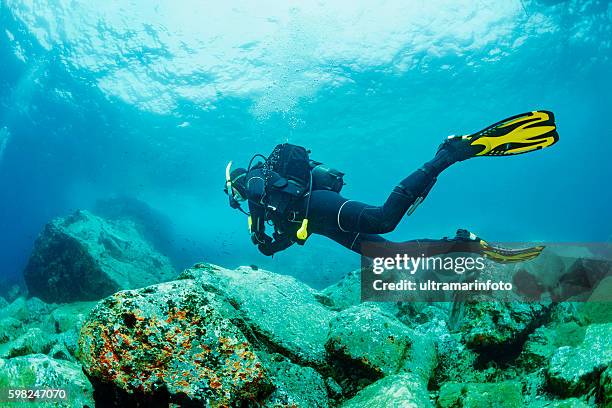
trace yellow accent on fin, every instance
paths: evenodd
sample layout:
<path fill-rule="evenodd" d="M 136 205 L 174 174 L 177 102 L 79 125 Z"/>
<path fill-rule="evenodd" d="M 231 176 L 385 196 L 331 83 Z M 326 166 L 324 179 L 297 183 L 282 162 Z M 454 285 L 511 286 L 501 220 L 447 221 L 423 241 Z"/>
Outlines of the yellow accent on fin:
<path fill-rule="evenodd" d="M 483 156 L 487 155 L 494 156 L 520 154 L 543 148 L 550 146 L 558 141 L 558 136 L 552 113 L 545 111 L 533 111 L 514 118 L 506 122 L 502 121 L 482 131 L 470 136 L 474 141 L 470 144 L 473 146 L 482 146 L 483 150 L 476 154 L 476 156 Z M 515 127 L 512 129 L 506 129 L 511 126 Z"/>
<path fill-rule="evenodd" d="M 249 232 L 252 232 L 252 218 L 249 214 L 248 219 L 248 226 Z"/>
<path fill-rule="evenodd" d="M 301 225 L 296 234 L 297 238 L 301 240 L 306 240 L 308 236 L 308 230 L 307 232 L 308 223 L 308 219 L 304 218 Z"/>

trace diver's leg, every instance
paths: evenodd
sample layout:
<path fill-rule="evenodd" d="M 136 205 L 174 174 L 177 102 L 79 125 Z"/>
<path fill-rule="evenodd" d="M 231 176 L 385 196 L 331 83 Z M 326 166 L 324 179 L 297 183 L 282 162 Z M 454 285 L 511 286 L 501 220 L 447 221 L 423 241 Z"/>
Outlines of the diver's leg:
<path fill-rule="evenodd" d="M 339 210 L 338 217 L 338 225 L 341 230 L 346 231 L 374 234 L 381 234 L 393 231 L 405 214 L 410 215 L 425 198 L 435 183 L 439 174 L 455 162 L 464 160 L 471 157 L 472 152 L 464 148 L 465 141 L 450 139 L 440 146 L 435 157 L 400 182 L 393 190 L 382 206 L 374 206 L 351 200 L 343 203 Z"/>
<path fill-rule="evenodd" d="M 358 254 L 362 254 L 363 245 L 368 243 L 373 244 L 377 243 L 382 244 L 390 243 L 388 241 L 379 235 L 373 234 L 358 233 L 352 232 L 347 232 L 336 229 L 336 230 L 327 231 L 321 234 L 331 239 L 349 249 Z"/>
<path fill-rule="evenodd" d="M 385 243 L 389 241 L 377 235 L 343 230 L 340 226 L 338 216 L 342 207 L 349 201 L 336 192 L 324 190 L 318 190 L 311 193 L 308 213 L 309 223 L 309 230 L 313 233 L 325 236 L 333 240 L 347 248 L 357 253 L 361 253 L 361 242 L 374 242 Z M 363 207 L 368 205 L 360 203 Z M 305 200 L 307 205 L 309 200 Z"/>

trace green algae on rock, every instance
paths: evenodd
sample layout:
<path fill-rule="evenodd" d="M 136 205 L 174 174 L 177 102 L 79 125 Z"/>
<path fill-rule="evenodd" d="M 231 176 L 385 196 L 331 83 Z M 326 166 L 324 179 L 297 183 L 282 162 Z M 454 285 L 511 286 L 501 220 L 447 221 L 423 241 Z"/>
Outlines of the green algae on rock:
<path fill-rule="evenodd" d="M 504 302 L 471 302 L 466 304 L 464 311 L 465 315 L 459 329 L 462 333 L 463 340 L 468 347 L 484 352 L 521 344 L 526 339 L 527 335 L 539 325 L 547 309 L 544 305 L 538 303 Z"/>
<path fill-rule="evenodd" d="M 275 389 L 269 397 L 260 404 L 267 408 L 286 407 L 328 408 L 330 406 L 326 383 L 322 376 L 317 371 L 310 367 L 304 367 L 293 363 L 286 358 L 280 355 L 269 355 L 264 352 L 259 351 L 257 352 L 265 366 L 269 370 L 271 381 Z"/>
<path fill-rule="evenodd" d="M 126 221 L 107 221 L 86 211 L 80 210 L 67 217 L 54 219 L 47 224 L 37 239 L 34 248 L 24 272 L 25 281 L 31 294 L 49 302 L 68 302 L 82 300 L 95 300 L 111 294 L 118 290 L 137 288 L 172 279 L 176 274 L 168 258 L 156 252 L 150 244 L 141 237 L 133 223 Z"/>
<path fill-rule="evenodd" d="M 12 341 L 0 345 L 0 358 L 9 358 L 31 354 L 48 354 L 57 340 L 55 335 L 46 332 L 36 327 L 28 330 Z"/>
<path fill-rule="evenodd" d="M 371 304 L 363 304 L 359 306 L 354 306 L 339 313 L 331 322 L 326 348 L 332 360 L 345 361 L 346 368 L 351 371 L 364 370 L 374 379 L 406 370 L 412 359 L 417 357 L 415 353 L 421 356 L 431 352 L 424 360 L 419 362 L 414 369 L 424 370 L 424 382 L 428 380 L 435 365 L 435 346 L 430 341 L 427 345 L 422 335 L 415 332 L 393 317 L 384 313 L 377 307 Z M 419 345 L 419 350 L 414 349 L 415 343 Z"/>
<path fill-rule="evenodd" d="M 207 290 L 224 296 L 237 310 L 241 317 L 255 334 L 258 340 L 267 344 L 281 353 L 289 356 L 294 361 L 308 365 L 321 366 L 326 364 L 326 355 L 324 346 L 327 336 L 329 322 L 335 314 L 331 309 L 322 303 L 320 293 L 292 277 L 244 267 L 231 270 L 208 264 L 202 264 L 198 267 L 185 270 L 180 277 L 192 277 Z"/>
<path fill-rule="evenodd" d="M 456 383 L 450 382 L 445 384 L 441 387 L 437 403 L 438 408 L 487 408 L 491 407 L 508 408 L 519 408 L 524 406 L 522 401 L 521 384 L 515 381 L 506 381 L 499 383 Z"/>
<path fill-rule="evenodd" d="M 565 397 L 574 396 L 579 396 L 599 387 L 601 374 L 612 364 L 612 323 L 605 324 L 594 324 L 587 327 L 584 339 L 578 347 L 560 347 L 552 357 L 546 372 L 549 389 L 556 394 Z"/>
<path fill-rule="evenodd" d="M 45 403 L 46 406 L 94 407 L 92 386 L 83 373 L 79 365 L 69 362 L 55 359 L 43 354 L 33 354 L 9 359 L 0 359 L 0 388 L 5 389 L 9 387 L 14 388 L 34 388 L 65 389 L 67 393 L 67 401 L 58 401 Z M 11 403 L 10 407 L 30 407 L 34 405 L 30 402 Z"/>
<path fill-rule="evenodd" d="M 418 408 L 426 408 L 432 406 L 429 397 L 426 385 L 412 374 L 397 374 L 385 377 L 371 384 L 360 391 L 352 398 L 342 404 L 340 408 L 380 408 L 385 407 Z"/>
<path fill-rule="evenodd" d="M 269 380 L 258 357 L 254 353 L 250 344 L 236 326 L 224 316 L 231 307 L 216 295 L 205 291 L 194 280 L 182 280 L 151 286 L 143 289 L 119 292 L 103 300 L 92 312 L 81 330 L 79 342 L 79 356 L 85 371 L 95 384 L 110 385 L 124 392 L 127 399 L 133 396 L 181 402 L 194 401 L 214 407 L 228 406 L 247 400 L 253 400 L 270 391 Z"/>

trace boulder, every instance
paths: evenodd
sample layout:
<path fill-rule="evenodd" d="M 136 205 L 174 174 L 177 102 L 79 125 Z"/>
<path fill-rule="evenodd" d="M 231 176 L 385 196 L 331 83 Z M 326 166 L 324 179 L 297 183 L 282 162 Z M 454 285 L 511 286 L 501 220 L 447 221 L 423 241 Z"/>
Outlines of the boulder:
<path fill-rule="evenodd" d="M 22 322 L 12 317 L 2 317 L 0 320 L 0 344 L 8 342 L 12 340 L 22 333 Z"/>
<path fill-rule="evenodd" d="M 100 302 L 88 317 L 80 332 L 78 355 L 85 371 L 96 387 L 96 402 L 102 406 L 113 404 L 149 404 L 153 402 L 195 403 L 215 407 L 239 405 L 242 401 L 260 399 L 270 393 L 270 380 L 252 347 L 243 334 L 226 316 L 231 316 L 233 309 L 221 296 L 203 290 L 201 285 L 193 280 L 187 279 L 150 286 L 143 289 L 119 292 Z"/>
<path fill-rule="evenodd" d="M 463 342 L 469 347 L 481 353 L 494 355 L 503 350 L 506 355 L 511 348 L 520 350 L 519 346 L 525 341 L 527 337 L 542 321 L 546 314 L 547 307 L 539 303 L 503 302 L 471 302 L 465 305 L 464 316 L 458 329 L 462 334 Z"/>
<path fill-rule="evenodd" d="M 335 369 L 337 378 L 344 386 L 346 394 L 350 394 L 382 377 L 408 371 L 426 385 L 436 364 L 435 345 L 428 337 L 412 330 L 390 315 L 386 314 L 374 305 L 365 303 L 361 305 L 351 307 L 339 313 L 331 322 L 326 348 L 330 363 Z"/>
<path fill-rule="evenodd" d="M 325 408 L 329 407 L 327 388 L 326 383 L 322 376 L 311 367 L 304 367 L 293 363 L 284 357 L 279 355 L 268 355 L 262 352 L 257 352 L 265 366 L 269 370 L 271 381 L 275 389 L 271 395 L 261 404 L 265 407 L 292 407 Z"/>
<path fill-rule="evenodd" d="M 477 353 L 465 346 L 461 341 L 461 337 L 459 333 L 450 333 L 445 322 L 441 320 L 434 320 L 416 327 L 416 330 L 435 342 L 437 357 L 437 364 L 435 368 L 432 383 L 433 385 L 438 387 L 445 382 L 479 382 L 484 380 L 484 372 L 474 369 L 474 365 L 478 357 Z"/>
<path fill-rule="evenodd" d="M 0 387 L 5 389 L 9 386 L 13 388 L 32 388 L 65 389 L 67 393 L 67 400 L 52 406 L 94 407 L 94 403 L 92 395 L 93 391 L 92 386 L 83 373 L 79 365 L 65 361 L 58 361 L 42 353 L 8 359 L 0 359 Z"/>
<path fill-rule="evenodd" d="M 39 328 L 31 328 L 15 339 L 4 344 L 0 345 L 0 358 L 9 358 L 31 354 L 48 354 L 57 340 L 55 336 L 45 332 Z"/>
<path fill-rule="evenodd" d="M 601 375 L 612 362 L 612 323 L 596 324 L 588 326 L 582 343 L 576 347 L 565 346 L 558 349 L 552 357 L 548 366 L 546 374 L 549 389 L 556 394 L 563 397 L 578 396 L 586 393 L 599 386 Z"/>
<path fill-rule="evenodd" d="M 138 288 L 174 278 L 175 272 L 168 258 L 156 252 L 149 243 L 144 240 L 132 223 L 126 220 L 118 221 L 107 221 L 86 211 L 77 211 L 69 217 L 55 219 L 45 226 L 35 243 L 34 248 L 24 272 L 25 280 L 30 294 L 49 302 L 67 302 L 99 299 L 122 289 Z"/>
<path fill-rule="evenodd" d="M 548 362 L 558 348 L 565 346 L 577 346 L 581 344 L 585 335 L 585 328 L 573 322 L 549 326 L 543 326 L 537 329 L 530 335 L 524 345 L 521 353 L 518 359 L 519 365 L 529 371 L 535 370 L 546 366 Z"/>
<path fill-rule="evenodd" d="M 380 310 L 374 306 L 365 305 L 352 307 L 341 312 L 331 320 L 326 347 L 331 359 L 345 361 L 350 370 L 362 369 L 367 371 L 371 377 L 378 378 L 385 375 L 397 373 L 403 364 L 406 356 L 412 345 L 413 332 L 393 317 L 382 314 Z"/>
<path fill-rule="evenodd" d="M 612 367 L 608 367 L 602 374 L 600 378 L 601 395 L 602 403 L 607 407 L 612 406 Z"/>
<path fill-rule="evenodd" d="M 335 314 L 327 305 L 328 300 L 325 296 L 290 276 L 281 275 L 260 269 L 256 270 L 246 267 L 231 270 L 208 264 L 200 264 L 181 273 L 180 278 L 192 277 L 208 291 L 222 295 L 232 304 L 248 327 L 245 331 L 252 331 L 257 340 L 272 350 L 289 357 L 293 361 L 301 364 L 319 366 L 325 365 L 325 345 L 329 323 Z"/>
<path fill-rule="evenodd" d="M 593 404 L 589 404 L 582 400 L 577 398 L 572 398 L 561 400 L 549 400 L 540 398 L 536 401 L 531 402 L 528 406 L 530 408 L 592 408 Z"/>
<path fill-rule="evenodd" d="M 591 295 L 587 302 L 580 304 L 579 311 L 579 315 L 586 323 L 612 323 L 612 303 L 611 299 L 612 289 L 612 277 L 607 277 L 600 282 Z"/>
<path fill-rule="evenodd" d="M 403 374 L 397 374 L 385 377 L 371 384 L 360 391 L 352 398 L 342 404 L 340 408 L 373 408 L 390 407 L 413 408 L 423 408 L 432 407 L 426 385 L 412 374 L 405 373 Z"/>
<path fill-rule="evenodd" d="M 345 366 L 346 369 L 355 373 L 360 370 L 366 376 L 373 379 L 403 371 L 417 371 L 424 382 L 428 380 L 435 365 L 435 345 L 424 336 L 410 329 L 394 317 L 384 313 L 374 305 L 368 304 L 351 307 L 341 312 L 331 321 L 329 333 L 325 347 L 330 355 L 330 359 Z"/>
<path fill-rule="evenodd" d="M 437 405 L 440 408 L 486 408 L 490 407 L 509 408 L 520 408 L 524 406 L 521 391 L 521 383 L 514 381 L 506 381 L 498 383 L 455 383 L 451 382 L 443 384 L 440 390 Z"/>
<path fill-rule="evenodd" d="M 55 333 L 62 333 L 73 330 L 79 331 L 85 320 L 88 313 L 93 309 L 96 304 L 95 302 L 78 302 L 76 303 L 72 303 L 60 305 L 53 309 L 47 319 L 47 323 Z"/>
<path fill-rule="evenodd" d="M 0 311 L 0 316 L 5 317 L 9 317 L 17 319 L 25 324 L 40 323 L 53 307 L 52 306 L 35 297 L 27 299 L 24 297 L 18 297 L 10 304 Z"/>
<path fill-rule="evenodd" d="M 348 273 L 345 277 L 335 284 L 323 289 L 322 293 L 328 296 L 332 300 L 332 304 L 335 309 L 340 310 L 347 308 L 354 305 L 358 305 L 361 301 L 361 272 L 359 269 Z"/>

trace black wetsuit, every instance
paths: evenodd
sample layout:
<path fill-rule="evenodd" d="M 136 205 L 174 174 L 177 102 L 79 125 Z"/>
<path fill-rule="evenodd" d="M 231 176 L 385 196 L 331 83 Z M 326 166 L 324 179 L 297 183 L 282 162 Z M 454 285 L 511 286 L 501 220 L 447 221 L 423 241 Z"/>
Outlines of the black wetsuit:
<path fill-rule="evenodd" d="M 402 180 L 392 191 L 383 205 L 376 206 L 344 198 L 338 193 L 326 190 L 313 190 L 308 201 L 308 192 L 288 204 L 287 208 L 278 209 L 276 205 L 270 205 L 269 193 L 264 191 L 264 175 L 261 167 L 255 167 L 248 172 L 246 179 L 246 187 L 250 213 L 252 218 L 252 240 L 263 254 L 270 255 L 287 248 L 294 243 L 304 244 L 295 237 L 308 208 L 308 232 L 323 235 L 358 253 L 362 253 L 364 243 L 390 242 L 379 235 L 392 231 L 411 208 L 419 204 L 425 197 L 434 184 L 440 172 L 456 161 L 448 158 L 447 154 L 439 151 L 435 158 Z M 422 243 L 427 245 L 429 255 L 460 251 L 470 251 L 476 245 L 445 238 L 441 240 L 418 240 L 406 242 Z M 265 232 L 266 221 L 271 221 L 275 229 L 272 239 Z"/>

